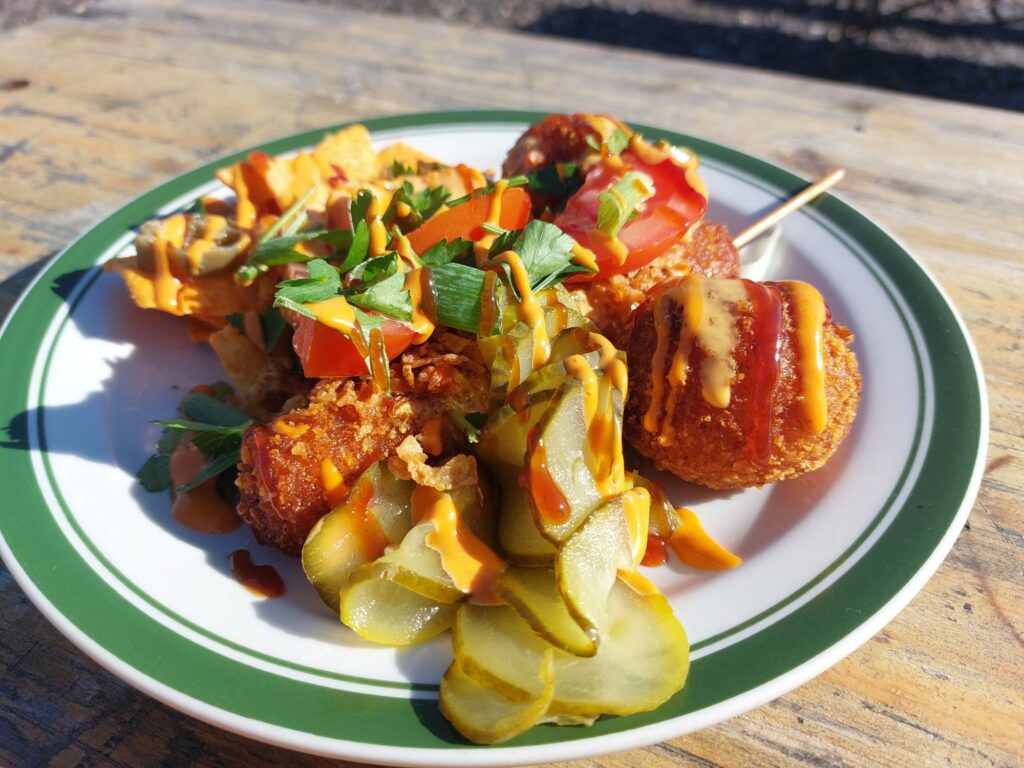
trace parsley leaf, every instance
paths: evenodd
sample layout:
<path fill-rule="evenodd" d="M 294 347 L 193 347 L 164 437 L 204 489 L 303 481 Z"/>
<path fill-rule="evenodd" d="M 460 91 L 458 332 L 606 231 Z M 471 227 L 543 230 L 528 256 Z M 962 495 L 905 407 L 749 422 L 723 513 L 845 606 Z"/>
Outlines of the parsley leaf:
<path fill-rule="evenodd" d="M 395 274 L 398 269 L 398 255 L 392 252 L 360 263 L 349 272 L 347 278 L 354 280 L 359 280 L 365 283 L 371 283 Z"/>
<path fill-rule="evenodd" d="M 392 161 L 389 171 L 392 178 L 409 175 L 414 175 L 415 171 L 412 167 L 405 165 L 399 160 Z"/>
<path fill-rule="evenodd" d="M 593 134 L 588 134 L 584 140 L 588 147 L 592 149 L 599 153 L 601 148 L 599 138 Z"/>
<path fill-rule="evenodd" d="M 279 282 L 273 306 L 278 307 L 283 306 L 307 317 L 314 318 L 313 313 L 305 308 L 304 304 L 328 300 L 339 294 L 342 288 L 340 276 L 337 269 L 323 259 L 315 259 L 306 264 L 310 277 Z"/>
<path fill-rule="evenodd" d="M 260 322 L 264 345 L 264 351 L 269 353 L 273 350 L 287 325 L 280 313 L 277 309 L 270 308 L 260 313 Z M 243 335 L 247 334 L 243 313 L 235 312 L 226 316 L 225 320 Z"/>
<path fill-rule="evenodd" d="M 481 428 L 487 417 L 486 413 L 476 413 L 464 414 L 455 410 L 449 410 L 448 416 L 452 423 L 464 433 L 469 443 L 477 443 L 481 436 Z"/>
<path fill-rule="evenodd" d="M 404 286 L 407 273 L 395 273 L 370 285 L 362 292 L 349 294 L 347 298 L 350 303 L 368 310 L 374 310 L 401 320 L 411 320 L 412 314 L 412 307 L 409 293 Z"/>
<path fill-rule="evenodd" d="M 460 259 L 468 253 L 472 247 L 472 242 L 457 238 L 450 243 L 443 239 L 428 249 L 420 258 L 422 263 L 429 266 L 434 266 L 449 263 Z"/>
<path fill-rule="evenodd" d="M 189 441 L 207 457 L 207 464 L 193 480 L 176 489 L 177 493 L 188 491 L 237 465 L 242 438 L 252 421 L 246 414 L 220 399 L 201 392 L 190 392 L 183 399 L 180 407 L 183 417 L 156 421 L 165 428 L 158 442 L 156 453 L 150 456 L 137 473 L 140 482 L 149 492 L 164 491 L 171 488 L 170 465 L 171 454 L 185 441 Z M 226 397 L 223 387 L 219 392 Z"/>

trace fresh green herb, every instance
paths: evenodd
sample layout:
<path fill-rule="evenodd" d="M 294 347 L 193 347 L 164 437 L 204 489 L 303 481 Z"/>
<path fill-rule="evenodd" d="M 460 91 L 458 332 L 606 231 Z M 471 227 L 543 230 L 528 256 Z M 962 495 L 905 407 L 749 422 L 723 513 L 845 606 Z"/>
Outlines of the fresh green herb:
<path fill-rule="evenodd" d="M 368 255 L 370 242 L 368 226 L 364 220 L 359 220 L 352 231 L 352 235 L 347 254 L 339 268 L 339 270 L 343 275 L 365 260 Z"/>
<path fill-rule="evenodd" d="M 433 266 L 449 263 L 460 259 L 466 255 L 472 247 L 473 243 L 458 237 L 454 242 L 449 243 L 444 239 L 432 246 L 419 258 L 424 265 Z"/>
<path fill-rule="evenodd" d="M 403 194 L 410 198 L 407 202 L 416 214 L 419 221 L 425 221 L 434 215 L 451 195 L 451 194 L 443 185 L 432 189 L 424 189 L 414 194 L 409 194 L 413 188 L 407 181 L 403 186 Z"/>
<path fill-rule="evenodd" d="M 453 424 L 465 434 L 466 438 L 469 443 L 477 443 L 481 436 L 481 428 L 488 417 L 486 413 L 477 413 L 463 414 L 455 410 L 450 410 L 447 415 Z"/>
<path fill-rule="evenodd" d="M 610 154 L 616 156 L 621 154 L 629 144 L 630 138 L 628 134 L 620 128 L 617 127 L 605 141 L 607 147 Z"/>
<path fill-rule="evenodd" d="M 508 250 L 518 250 L 522 240 L 524 230 L 520 229 L 518 230 L 509 230 L 498 236 L 491 245 L 488 252 L 488 257 L 492 258 Z"/>
<path fill-rule="evenodd" d="M 492 194 L 495 190 L 494 184 L 476 189 L 466 195 L 447 202 L 448 208 L 452 208 L 467 202 L 474 197 L 482 197 Z M 507 188 L 509 188 L 527 185 L 529 180 L 527 176 L 521 175 L 508 178 Z"/>
<path fill-rule="evenodd" d="M 615 237 L 640 204 L 654 195 L 655 191 L 653 181 L 650 177 L 643 173 L 635 171 L 629 171 L 609 189 L 599 195 L 597 228 L 610 237 Z"/>
<path fill-rule="evenodd" d="M 432 267 L 432 280 L 435 292 L 435 304 L 438 323 L 445 326 L 473 333 L 478 332 L 480 323 L 481 297 L 485 274 L 484 270 L 455 262 Z"/>
<path fill-rule="evenodd" d="M 392 178 L 409 175 L 414 175 L 416 170 L 411 167 L 406 165 L 395 159 L 390 166 L 390 174 Z"/>
<path fill-rule="evenodd" d="M 358 293 L 348 294 L 349 303 L 363 308 L 367 310 L 374 310 L 398 319 L 408 321 L 412 316 L 412 309 L 410 295 L 404 286 L 407 273 L 395 273 L 390 276 L 377 281 Z"/>
<path fill-rule="evenodd" d="M 482 229 L 492 234 L 499 235 L 505 234 L 508 230 L 505 229 L 495 224 L 491 224 L 490 222 L 486 222 L 481 225 L 481 229 Z"/>
<path fill-rule="evenodd" d="M 577 164 L 569 162 L 557 164 L 543 168 L 528 175 L 528 185 L 532 193 L 546 204 L 554 213 L 563 209 L 565 204 L 579 189 L 582 185 L 584 178 Z"/>
<path fill-rule="evenodd" d="M 314 185 L 291 205 L 272 225 L 259 239 L 259 244 L 262 244 L 274 238 L 289 221 L 295 216 L 301 212 L 305 213 L 305 207 L 316 191 L 316 186 Z"/>
<path fill-rule="evenodd" d="M 590 134 L 585 137 L 585 144 L 596 152 L 600 152 L 601 146 L 598 138 L 594 134 Z"/>
<path fill-rule="evenodd" d="M 327 300 L 341 293 L 342 285 L 338 270 L 323 259 L 315 259 L 307 263 L 309 277 L 279 282 L 273 307 L 285 307 L 314 320 L 314 314 L 303 305 Z"/>
<path fill-rule="evenodd" d="M 220 399 L 200 392 L 189 392 L 182 401 L 180 408 L 183 417 L 156 421 L 165 427 L 157 445 L 157 453 L 149 457 L 137 474 L 142 486 L 151 492 L 168 490 L 172 483 L 170 475 L 170 455 L 185 441 L 191 442 L 207 459 L 206 465 L 192 481 L 177 488 L 177 492 L 188 491 L 238 465 L 242 437 L 252 422 L 247 415 Z M 224 389 L 214 388 L 214 392 L 224 395 Z"/>
<path fill-rule="evenodd" d="M 287 325 L 280 313 L 277 309 L 270 308 L 260 313 L 260 320 L 262 335 L 264 342 L 264 351 L 269 353 L 275 348 L 280 337 Z M 245 326 L 244 314 L 235 312 L 226 316 L 225 320 L 243 335 L 247 333 Z"/>
<path fill-rule="evenodd" d="M 246 262 L 236 272 L 237 279 L 244 285 L 249 285 L 261 274 L 267 272 L 270 267 L 284 264 L 308 262 L 312 257 L 297 250 L 296 246 L 303 243 L 321 242 L 333 247 L 339 252 L 347 252 L 352 243 L 353 235 L 352 230 L 321 230 L 287 235 L 258 244 Z"/>

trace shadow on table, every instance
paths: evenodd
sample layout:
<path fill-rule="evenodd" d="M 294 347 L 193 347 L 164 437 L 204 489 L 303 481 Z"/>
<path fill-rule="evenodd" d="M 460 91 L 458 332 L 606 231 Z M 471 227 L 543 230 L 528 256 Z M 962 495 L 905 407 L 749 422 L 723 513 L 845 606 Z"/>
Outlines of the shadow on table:
<path fill-rule="evenodd" d="M 1024 70 L 1019 66 L 986 64 L 959 58 L 949 52 L 972 56 L 980 43 L 1019 43 L 1024 49 L 1024 31 L 1009 24 L 947 23 L 882 15 L 873 21 L 860 14 L 846 15 L 834 7 L 799 1 L 750 0 L 740 3 L 719 1 L 706 3 L 720 15 L 765 14 L 759 21 L 708 23 L 645 11 L 634 13 L 595 7 L 559 8 L 522 27 L 525 31 L 627 47 L 892 89 L 911 93 L 1012 109 L 1024 109 Z M 870 35 L 880 33 L 880 25 L 898 26 L 900 34 L 916 33 L 946 40 L 940 45 L 943 55 L 891 51 L 870 47 Z M 793 14 L 793 35 L 767 25 L 780 23 L 778 12 Z M 826 28 L 845 30 L 837 40 L 825 34 Z M 954 40 L 968 38 L 958 45 Z"/>

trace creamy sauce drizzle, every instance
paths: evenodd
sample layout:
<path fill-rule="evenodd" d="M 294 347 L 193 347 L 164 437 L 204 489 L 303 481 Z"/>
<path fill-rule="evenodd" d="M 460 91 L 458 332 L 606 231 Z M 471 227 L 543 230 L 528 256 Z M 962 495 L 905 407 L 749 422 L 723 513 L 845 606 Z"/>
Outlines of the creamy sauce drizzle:
<path fill-rule="evenodd" d="M 187 218 L 183 215 L 175 215 L 162 222 L 162 231 L 152 244 L 155 265 L 154 290 L 154 303 L 158 309 L 177 315 L 184 314 L 184 309 L 180 304 L 180 294 L 184 284 L 172 273 L 169 248 L 182 248 L 187 230 Z"/>
<path fill-rule="evenodd" d="M 412 495 L 412 515 L 415 523 L 431 521 L 436 529 L 426 536 L 426 544 L 440 554 L 442 566 L 461 591 L 468 594 L 472 602 L 480 604 L 501 604 L 496 592 L 498 578 L 505 568 L 505 563 L 492 549 L 472 533 L 459 514 L 458 510 L 449 494 L 426 486 L 417 486 Z"/>
<path fill-rule="evenodd" d="M 826 307 L 821 294 L 811 285 L 798 281 L 789 281 L 778 284 L 788 296 L 793 311 L 797 337 L 798 369 L 802 389 L 801 406 L 802 422 L 805 430 L 813 434 L 820 434 L 826 427 L 828 414 L 825 385 L 823 331 L 826 318 Z"/>
<path fill-rule="evenodd" d="M 501 179 L 494 184 L 494 189 L 490 197 L 488 212 L 484 224 L 495 227 L 500 225 L 503 197 L 509 183 L 507 179 Z M 484 235 L 473 245 L 477 266 L 483 266 L 487 259 L 490 249 L 497 237 L 495 233 L 484 230 Z"/>
<path fill-rule="evenodd" d="M 674 412 L 674 397 L 665 405 L 666 394 L 675 394 L 674 389 L 685 384 L 690 353 L 694 345 L 700 346 L 705 356 L 699 372 L 703 399 L 711 406 L 724 409 L 728 407 L 731 399 L 731 383 L 735 373 L 734 352 L 738 337 L 734 307 L 746 299 L 746 288 L 742 281 L 704 278 L 696 275 L 689 275 L 659 296 L 655 301 L 654 318 L 657 343 L 652 366 L 652 387 L 650 404 L 643 418 L 645 430 L 657 436 L 662 444 L 672 444 L 671 419 Z M 676 306 L 683 309 L 675 352 L 670 369 L 668 363 L 670 327 L 674 324 L 672 311 Z"/>
<path fill-rule="evenodd" d="M 345 483 L 344 477 L 335 464 L 328 456 L 321 461 L 320 470 L 322 487 L 327 497 L 328 502 L 332 508 L 343 502 L 349 493 L 349 489 Z"/>

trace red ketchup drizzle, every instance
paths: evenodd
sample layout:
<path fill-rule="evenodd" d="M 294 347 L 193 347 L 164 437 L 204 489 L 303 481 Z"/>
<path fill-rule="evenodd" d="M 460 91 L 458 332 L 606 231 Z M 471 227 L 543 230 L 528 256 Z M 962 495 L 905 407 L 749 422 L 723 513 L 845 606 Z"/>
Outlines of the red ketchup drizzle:
<path fill-rule="evenodd" d="M 645 566 L 651 567 L 663 565 L 668 562 L 668 553 L 664 540 L 653 533 L 648 534 L 646 549 L 642 559 L 641 564 Z"/>
<path fill-rule="evenodd" d="M 251 555 L 246 549 L 239 549 L 229 554 L 229 561 L 235 577 L 247 590 L 261 597 L 272 598 L 281 596 L 285 591 L 283 580 L 276 570 L 270 565 L 256 565 L 252 560 Z"/>
<path fill-rule="evenodd" d="M 749 424 L 744 447 L 744 457 L 756 465 L 763 466 L 768 462 L 771 449 L 771 433 L 774 392 L 778 376 L 781 340 L 782 306 L 779 290 L 772 284 L 762 284 L 744 279 L 752 309 L 752 354 L 746 373 L 746 380 L 750 382 Z"/>

